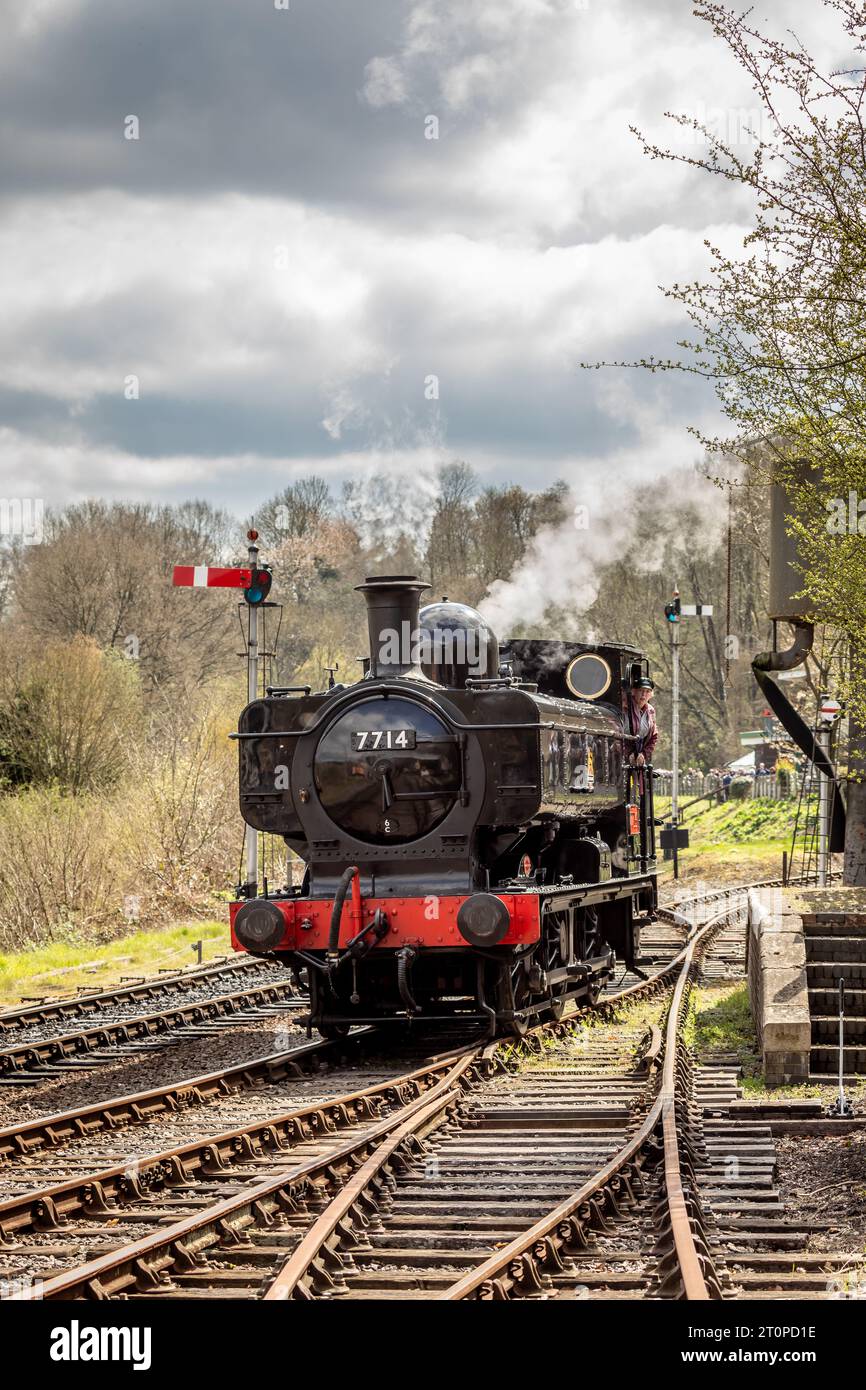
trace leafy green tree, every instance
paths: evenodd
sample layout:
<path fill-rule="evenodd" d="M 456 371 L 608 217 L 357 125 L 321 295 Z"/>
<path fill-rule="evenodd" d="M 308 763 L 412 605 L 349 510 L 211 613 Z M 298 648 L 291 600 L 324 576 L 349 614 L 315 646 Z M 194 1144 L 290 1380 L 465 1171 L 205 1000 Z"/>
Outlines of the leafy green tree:
<path fill-rule="evenodd" d="M 804 609 L 837 626 L 846 636 L 851 653 L 844 689 L 853 715 L 846 880 L 866 884 L 866 551 L 864 547 L 866 482 L 866 128 L 864 124 L 866 12 L 859 0 L 820 0 L 822 8 L 842 26 L 837 50 L 845 56 L 839 69 L 825 72 L 793 35 L 779 40 L 755 27 L 750 10 L 742 14 L 718 3 L 696 3 L 694 10 L 736 59 L 752 83 L 763 117 L 749 147 L 734 146 L 699 121 L 667 112 L 669 119 L 706 143 L 702 151 L 666 150 L 638 135 L 651 158 L 682 163 L 752 194 L 753 222 L 741 248 L 733 251 L 708 243 L 710 266 L 707 278 L 666 288 L 666 296 L 683 307 L 693 327 L 680 359 L 643 358 L 640 365 L 652 371 L 684 371 L 711 382 L 731 429 L 725 438 L 696 433 L 711 454 L 743 460 L 783 482 L 793 505 L 790 523 L 801 544 Z"/>

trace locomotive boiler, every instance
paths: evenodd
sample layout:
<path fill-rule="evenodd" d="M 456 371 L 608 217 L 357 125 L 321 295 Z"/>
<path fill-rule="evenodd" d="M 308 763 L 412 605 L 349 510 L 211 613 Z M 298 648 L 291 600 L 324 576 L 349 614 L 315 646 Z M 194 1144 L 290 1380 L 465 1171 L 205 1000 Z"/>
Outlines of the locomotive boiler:
<path fill-rule="evenodd" d="M 655 913 L 656 887 L 651 777 L 629 766 L 622 693 L 647 669 L 639 651 L 621 645 L 515 640 L 503 646 L 477 611 L 445 600 L 418 609 L 427 585 L 412 576 L 379 576 L 357 586 L 367 605 L 369 656 L 360 680 L 317 693 L 277 688 L 246 706 L 239 720 L 240 808 L 247 825 L 281 838 L 305 864 L 303 882 L 231 904 L 233 947 L 275 959 L 294 969 L 310 991 L 310 1023 L 329 1037 L 356 1023 L 411 1020 L 478 1023 L 490 1032 L 521 1032 L 543 1017 L 559 1017 L 569 1000 L 595 997 L 619 960 L 634 968 L 640 925 Z"/>

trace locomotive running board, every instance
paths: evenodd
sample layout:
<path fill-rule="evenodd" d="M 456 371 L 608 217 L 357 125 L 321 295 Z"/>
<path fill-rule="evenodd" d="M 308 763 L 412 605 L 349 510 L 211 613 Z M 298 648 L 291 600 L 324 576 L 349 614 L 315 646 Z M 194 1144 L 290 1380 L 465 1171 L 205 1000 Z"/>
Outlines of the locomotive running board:
<path fill-rule="evenodd" d="M 627 898 L 633 897 L 636 891 L 651 888 L 655 881 L 655 875 L 650 874 L 635 877 L 611 879 L 598 884 L 578 885 L 551 885 L 534 890 L 542 901 L 559 896 L 589 904 L 612 902 Z M 500 885 L 491 891 L 498 893 L 515 892 L 515 888 L 507 888 Z"/>

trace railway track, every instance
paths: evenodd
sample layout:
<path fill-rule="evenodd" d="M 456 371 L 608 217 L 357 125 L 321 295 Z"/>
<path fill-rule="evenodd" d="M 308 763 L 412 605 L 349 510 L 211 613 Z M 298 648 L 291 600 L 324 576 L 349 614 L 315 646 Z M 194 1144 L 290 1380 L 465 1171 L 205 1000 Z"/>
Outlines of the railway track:
<path fill-rule="evenodd" d="M 143 1014 L 103 1019 L 71 1032 L 51 1032 L 23 1038 L 15 1035 L 0 1048 L 0 1087 L 17 1086 L 73 1071 L 113 1062 L 124 1056 L 134 1057 L 185 1040 L 198 1039 L 226 1028 L 272 1016 L 290 1018 L 306 1007 L 306 998 L 300 994 L 291 978 L 274 979 L 272 970 L 265 966 L 265 976 L 231 993 L 213 993 L 211 988 L 197 997 Z"/>
<path fill-rule="evenodd" d="M 530 1135 L 524 1135 L 513 1083 L 496 1109 L 484 1095 L 468 1106 L 464 1124 L 453 1137 L 434 1129 L 432 1114 L 415 1138 L 429 1143 L 422 1172 L 433 1181 L 419 1182 L 421 1163 L 416 1157 L 406 1177 L 398 1177 L 377 1230 L 349 1233 L 351 1186 L 320 1217 L 265 1289 L 265 1299 L 317 1298 L 337 1290 L 336 1267 L 345 1292 L 359 1296 L 507 1299 L 556 1293 L 556 1277 L 568 1276 L 572 1264 L 582 1279 L 588 1262 L 596 1263 L 595 1285 L 618 1296 L 623 1286 L 621 1254 L 602 1272 L 594 1245 L 597 1231 L 611 1231 L 614 1222 L 639 1224 L 641 1237 L 625 1282 L 644 1296 L 706 1298 L 722 1295 L 705 1239 L 702 1214 L 696 1202 L 676 1113 L 682 1081 L 682 1029 L 697 955 L 720 922 L 705 926 L 661 975 L 626 992 L 632 1002 L 653 994 L 665 983 L 666 1026 L 651 1024 L 645 1046 L 635 1053 L 633 1036 L 619 1031 L 616 1055 L 589 1056 L 588 1075 L 553 1066 L 553 1094 L 566 1081 L 565 1103 L 540 1114 L 551 1118 L 553 1142 L 538 1144 L 539 1097 L 551 1098 L 551 1081 L 543 1060 L 522 1070 L 519 1085 L 528 1088 Z M 437 1188 L 443 1212 L 462 1207 L 463 1222 L 447 1216 L 432 1248 L 424 1245 L 424 1234 Z M 389 1161 L 385 1148 L 368 1159 L 362 1177 L 367 1181 Z M 617 1117 L 609 1103 L 623 1086 L 631 1088 L 629 1106 Z M 648 1249 L 643 1226 L 651 1193 L 656 1239 Z M 495 1168 L 504 1130 L 512 1150 L 502 1168 Z M 594 1102 L 600 1093 L 608 1100 L 600 1112 Z M 332 1239 L 339 1229 L 344 1233 L 339 1248 Z M 475 1191 L 483 1186 L 486 1197 L 480 1203 Z M 619 1049 L 633 1053 L 630 1065 Z"/>
<path fill-rule="evenodd" d="M 246 956 L 225 957 L 207 966 L 189 968 L 178 971 L 160 971 L 156 975 L 130 980 L 110 989 L 92 990 L 85 989 L 72 996 L 39 999 L 14 1008 L 0 1010 L 0 1035 L 42 1024 L 61 1023 L 72 1019 L 89 1018 L 109 1010 L 117 1010 L 123 1006 L 163 1000 L 173 994 L 194 991 L 215 982 L 262 975 L 265 971 L 278 969 L 268 962 Z"/>
<path fill-rule="evenodd" d="M 590 1179 L 502 1249 L 455 1281 L 443 1295 L 445 1299 L 513 1300 L 529 1296 L 680 1298 L 701 1302 L 723 1297 L 723 1276 L 707 1235 L 711 1222 L 702 1205 L 693 1169 L 696 1137 L 689 1062 L 682 1035 L 699 959 L 712 939 L 739 909 L 727 909 L 697 931 L 685 948 L 668 1006 L 664 1030 L 659 1030 L 649 1054 L 660 1071 L 655 1096 L 634 1132 Z"/>
<path fill-rule="evenodd" d="M 472 1053 L 459 1049 L 457 1057 L 431 1058 L 421 1066 L 347 1094 L 322 1097 L 310 1104 L 251 1120 L 244 1125 L 102 1169 L 84 1163 L 76 1176 L 43 1188 L 31 1188 L 0 1201 L 0 1278 L 9 1286 L 17 1280 L 39 1278 L 69 1263 L 84 1260 L 81 1270 L 85 1291 L 93 1292 L 89 1264 L 121 1269 L 128 1254 L 135 1283 L 141 1258 L 164 1247 L 163 1232 L 174 1255 L 181 1257 L 181 1246 L 174 1241 L 178 1228 L 227 1238 L 228 1227 L 249 1217 L 268 1223 L 268 1210 L 281 1210 L 297 1191 L 308 1192 L 308 1183 L 297 1174 L 313 1174 L 323 1190 L 336 1181 L 345 1155 L 416 1108 L 419 1102 Z M 121 1272 L 119 1290 L 128 1284 Z M 315 1181 L 307 1194 L 314 1200 Z M 99 1256 L 100 1246 L 112 1252 Z"/>
<path fill-rule="evenodd" d="M 39 1297 L 169 1296 L 260 1291 L 263 1267 L 273 1267 L 273 1297 L 280 1297 L 282 1260 L 293 1247 L 317 1237 L 316 1209 L 333 1216 L 335 1202 L 365 1205 L 371 1191 L 387 1190 L 412 1147 L 461 1109 L 464 1098 L 510 1077 L 519 1060 L 586 1031 L 582 1014 L 535 1031 L 526 1039 L 465 1047 L 361 1093 L 328 1099 L 324 1112 L 336 1120 L 336 1132 L 319 1134 L 309 1112 L 297 1110 L 99 1172 L 89 1170 L 66 1182 L 17 1194 L 0 1204 L 3 1278 L 41 1279 Z M 635 1040 L 622 1038 L 613 1046 L 596 1039 L 589 1050 L 606 1052 L 603 1077 L 576 1083 L 583 1100 L 592 1099 L 595 1125 L 578 1160 L 588 1172 L 621 1137 L 648 1083 L 649 1068 L 631 1076 L 625 1057 Z M 548 1145 L 552 1157 L 567 1139 L 561 1099 L 550 1105 Z M 530 1088 L 521 1101 L 525 1134 L 531 1134 L 539 1121 L 539 1095 Z M 677 967 L 669 965 L 653 981 L 632 987 L 628 995 L 657 993 Z M 549 1083 L 561 1092 L 576 1084 L 550 1075 Z M 599 1005 L 598 1016 L 609 1014 L 615 1005 L 611 999 Z M 139 1238 L 121 1243 L 132 1227 Z M 56 1275 L 58 1262 L 72 1266 Z"/>
<path fill-rule="evenodd" d="M 0 1192 L 18 1176 L 39 1180 L 42 1168 L 57 1170 L 57 1152 L 72 1147 L 92 1153 L 96 1145 L 105 1162 L 130 1148 L 129 1129 L 135 1130 L 136 1142 L 143 1142 L 157 1132 L 161 1121 L 176 1122 L 179 1115 L 188 1123 L 204 1108 L 210 1108 L 209 1119 L 250 1091 L 258 1093 L 254 1102 L 260 1107 L 268 1103 L 261 1095 L 272 1088 L 284 1095 L 286 1084 L 308 1076 L 321 1077 L 355 1057 L 373 1030 L 360 1028 L 341 1041 L 316 1040 L 160 1086 L 0 1127 Z"/>
<path fill-rule="evenodd" d="M 693 1068 L 682 1036 L 689 996 L 700 966 L 711 979 L 742 977 L 745 888 L 702 894 L 685 904 L 693 920 L 667 907 L 643 944 L 657 973 L 602 997 L 588 1027 L 587 1012 L 532 1031 L 526 1039 L 465 1046 L 398 1076 L 368 1073 L 364 1087 L 336 1096 L 316 1080 L 305 1104 L 288 1111 L 278 1086 L 261 1114 L 265 1085 L 319 1066 L 336 1044 L 312 1043 L 213 1074 L 0 1131 L 0 1281 L 17 1296 L 57 1299 L 104 1297 L 401 1298 L 445 1299 L 790 1297 L 805 1289 L 816 1295 L 851 1257 L 808 1256 L 806 1231 L 787 1220 L 774 1197 L 770 1124 L 736 1118 L 734 1069 L 725 1063 Z M 254 1098 L 259 1115 L 201 1139 L 202 1105 L 215 1118 L 239 1092 Z M 41 1188 L 44 1161 L 71 1145 L 74 1174 Z M 92 1141 L 107 1134 L 125 1162 L 94 1166 Z M 157 1135 L 160 1124 L 176 1142 L 142 1154 L 141 1131 Z M 195 1137 L 176 1143 L 179 1111 Z M 713 901 L 729 904 L 695 930 Z"/>
<path fill-rule="evenodd" d="M 736 1067 L 693 1066 L 683 1038 L 690 992 L 702 966 L 710 979 L 743 947 L 744 905 L 737 901 L 696 932 L 683 953 L 676 983 L 669 990 L 664 1029 L 655 1024 L 630 1070 L 622 1071 L 622 1057 L 588 1056 L 589 1072 L 554 1068 L 554 1086 L 569 1087 L 557 1110 L 544 1110 L 552 1095 L 544 1061 L 521 1070 L 517 1083 L 531 1099 L 529 1114 L 513 1109 L 514 1092 L 495 1110 L 483 1095 L 464 1102 L 465 1120 L 450 1134 L 429 1115 L 412 1133 L 419 1148 L 394 1174 L 394 1186 L 359 1210 L 356 1194 L 391 1162 L 384 1145 L 320 1217 L 276 1275 L 244 1284 L 246 1293 L 267 1299 L 334 1297 L 465 1300 L 566 1299 L 776 1299 L 829 1296 L 851 1269 L 851 1255 L 808 1252 L 809 1229 L 783 1211 L 773 1182 L 775 1162 L 769 1124 L 731 1119 Z M 647 1078 L 631 1095 L 632 1125 L 610 1112 L 622 1084 L 634 1087 Z M 584 1088 L 595 1085 L 608 1102 L 601 1116 L 594 1111 Z M 629 1047 L 629 1038 L 619 1031 L 617 1045 Z M 647 1074 L 659 1069 L 655 1088 Z"/>
<path fill-rule="evenodd" d="M 196 1076 L 170 1081 L 166 1084 L 31 1119 L 0 1128 L 0 1193 L 7 1178 L 9 1165 L 28 1165 L 28 1176 L 39 1178 L 39 1163 L 54 1164 L 57 1150 L 72 1145 L 92 1151 L 97 1135 L 110 1133 L 114 1150 L 123 1142 L 124 1128 L 134 1125 L 139 1135 L 150 1122 L 172 1117 L 180 1110 L 191 1111 L 220 1103 L 242 1091 L 280 1086 L 298 1076 L 344 1065 L 349 1057 L 353 1066 L 364 1067 L 364 1049 L 386 1051 L 389 1039 L 383 1034 L 378 1042 L 373 1029 L 365 1028 L 336 1043 L 318 1039 Z M 646 969 L 662 970 L 682 946 L 683 924 L 667 919 L 655 924 L 644 940 Z M 638 982 L 637 976 L 628 972 L 610 984 L 601 999 L 610 1000 L 620 990 Z M 425 1055 L 421 1038 L 412 1049 L 401 1043 L 400 1054 Z"/>

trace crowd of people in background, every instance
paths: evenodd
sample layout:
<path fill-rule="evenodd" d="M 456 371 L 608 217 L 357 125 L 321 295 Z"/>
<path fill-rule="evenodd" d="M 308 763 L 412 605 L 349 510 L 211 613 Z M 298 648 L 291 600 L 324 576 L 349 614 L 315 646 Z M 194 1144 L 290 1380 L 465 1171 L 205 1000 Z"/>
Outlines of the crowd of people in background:
<path fill-rule="evenodd" d="M 738 768 L 734 771 L 729 767 L 712 767 L 706 775 L 695 771 L 695 777 L 704 777 L 706 792 L 714 794 L 717 803 L 729 801 L 731 794 L 731 787 L 735 778 L 744 779 L 752 783 L 751 796 L 774 796 L 777 780 L 776 769 L 769 767 L 761 760 L 755 767 Z"/>
<path fill-rule="evenodd" d="M 733 776 L 729 769 L 719 768 L 712 768 L 709 772 L 710 785 L 709 789 L 715 793 L 717 802 L 721 803 L 728 800 Z"/>
<path fill-rule="evenodd" d="M 794 764 L 780 760 L 778 767 L 771 767 L 760 760 L 755 767 L 715 766 L 705 772 L 695 766 L 680 769 L 679 790 L 681 796 L 698 796 L 711 797 L 718 805 L 736 798 L 749 797 L 784 798 L 797 793 L 798 778 Z M 658 768 L 654 773 L 659 795 L 670 794 L 670 769 Z"/>

